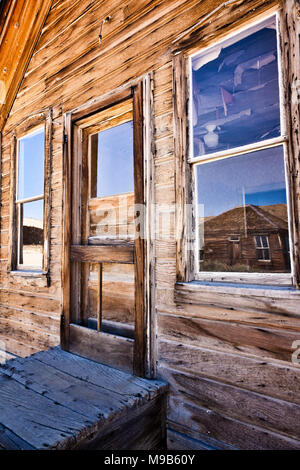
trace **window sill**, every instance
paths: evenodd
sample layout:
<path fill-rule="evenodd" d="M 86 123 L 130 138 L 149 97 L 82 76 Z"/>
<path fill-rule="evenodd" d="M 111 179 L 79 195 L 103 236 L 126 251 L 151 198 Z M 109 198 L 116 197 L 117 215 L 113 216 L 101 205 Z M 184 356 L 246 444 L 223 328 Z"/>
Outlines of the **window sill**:
<path fill-rule="evenodd" d="M 18 269 L 20 270 L 13 270 L 8 273 L 11 277 L 12 281 L 18 283 L 18 280 L 24 280 L 24 282 L 29 281 L 32 286 L 35 287 L 50 287 L 50 280 L 49 275 L 47 272 L 40 270 L 24 270 Z"/>
<path fill-rule="evenodd" d="M 292 287 L 292 277 L 291 273 L 257 273 L 235 272 L 203 272 L 205 271 L 195 274 L 195 280 L 202 282 L 207 282 L 211 283 L 216 282 L 220 282 L 226 285 L 229 283 L 239 284 L 251 286 L 251 285 L 266 286 L 273 286 L 280 287 L 278 286 Z"/>
<path fill-rule="evenodd" d="M 273 313 L 271 312 L 299 315 L 299 311 L 300 291 L 291 286 L 264 285 L 221 282 L 193 281 L 187 283 L 181 282 L 175 283 L 175 302 L 178 304 L 187 304 L 212 306 L 222 308 L 228 308 L 236 310 L 246 310 Z"/>
<path fill-rule="evenodd" d="M 28 277 L 43 278 L 47 275 L 47 272 L 46 272 L 39 270 L 23 270 L 19 269 L 21 270 L 16 270 L 10 271 L 10 274 L 14 276 Z"/>

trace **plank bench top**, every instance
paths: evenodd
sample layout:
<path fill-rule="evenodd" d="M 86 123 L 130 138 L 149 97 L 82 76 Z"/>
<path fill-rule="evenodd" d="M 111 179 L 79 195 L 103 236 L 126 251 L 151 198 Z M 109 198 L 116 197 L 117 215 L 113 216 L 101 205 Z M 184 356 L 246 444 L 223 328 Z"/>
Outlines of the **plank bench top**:
<path fill-rule="evenodd" d="M 12 359 L 0 366 L 0 449 L 69 449 L 78 448 L 102 430 L 111 431 L 117 426 L 138 415 L 140 409 L 147 407 L 166 392 L 168 386 L 160 381 L 143 379 L 64 351 L 57 347 L 23 358 Z"/>

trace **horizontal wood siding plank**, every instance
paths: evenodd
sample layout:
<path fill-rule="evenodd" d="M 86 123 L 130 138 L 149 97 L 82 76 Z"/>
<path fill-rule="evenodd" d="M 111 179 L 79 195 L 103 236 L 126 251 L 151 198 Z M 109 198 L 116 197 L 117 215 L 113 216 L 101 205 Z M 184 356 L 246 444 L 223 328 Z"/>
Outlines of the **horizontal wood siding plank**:
<path fill-rule="evenodd" d="M 134 340 L 129 339 L 95 331 L 87 328 L 71 324 L 70 327 L 70 337 L 69 350 L 70 352 L 84 356 L 110 366 L 118 368 L 127 372 L 132 373 L 133 361 L 133 354 Z"/>
<path fill-rule="evenodd" d="M 300 330 L 296 331 L 291 331 L 279 329 L 272 329 L 253 326 L 246 326 L 235 323 L 202 319 L 193 317 L 186 317 L 166 315 L 158 315 L 158 332 L 161 338 L 169 340 L 201 347 L 222 350 L 234 353 L 241 352 L 248 353 L 267 358 L 273 358 L 289 362 L 294 351 L 293 345 L 300 337 Z"/>
<path fill-rule="evenodd" d="M 72 245 L 70 252 L 71 260 L 74 261 L 87 262 L 94 263 L 92 262 L 111 263 L 117 263 L 134 264 L 134 250 L 133 246 L 128 245 L 122 246 L 118 245 L 92 246 L 82 246 Z"/>
<path fill-rule="evenodd" d="M 192 374 L 199 375 L 224 382 L 257 392 L 262 392 L 267 395 L 300 404 L 299 390 L 300 384 L 300 368 L 282 361 L 277 362 L 250 357 L 240 354 L 232 354 L 222 351 L 206 349 L 182 344 L 182 343 L 161 340 L 159 343 L 159 349 L 158 356 L 161 365 L 182 371 L 186 371 Z"/>
<path fill-rule="evenodd" d="M 249 425 L 243 422 L 234 419 L 222 414 L 196 406 L 188 401 L 183 402 L 172 396 L 169 400 L 169 425 L 171 428 L 173 422 L 179 422 L 187 427 L 191 427 L 198 432 L 211 436 L 220 441 L 236 447 L 242 450 L 300 450 L 300 441 L 289 438 L 284 436 L 253 425 Z"/>
<path fill-rule="evenodd" d="M 300 422 L 299 418 L 300 406 L 297 404 L 273 398 L 260 393 L 252 392 L 241 388 L 187 373 L 161 367 L 159 370 L 159 376 L 169 383 L 169 394 L 184 403 L 187 400 L 194 405 L 226 415 L 233 418 L 290 437 L 296 440 L 300 439 Z"/>

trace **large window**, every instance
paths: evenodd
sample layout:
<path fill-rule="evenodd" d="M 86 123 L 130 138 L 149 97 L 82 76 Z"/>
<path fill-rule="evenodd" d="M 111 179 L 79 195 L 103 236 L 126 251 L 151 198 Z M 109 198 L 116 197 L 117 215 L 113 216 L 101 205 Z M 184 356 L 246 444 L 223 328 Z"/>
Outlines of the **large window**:
<path fill-rule="evenodd" d="M 17 185 L 16 198 L 17 220 L 17 266 L 20 268 L 34 268 L 43 269 L 43 263 L 44 225 L 44 158 L 45 136 L 44 127 L 35 130 L 18 139 L 17 146 Z"/>
<path fill-rule="evenodd" d="M 194 168 L 196 188 L 196 223 L 197 229 L 196 270 L 200 277 L 205 273 L 287 273 L 291 272 L 289 246 L 288 195 L 286 182 L 285 147 L 285 130 L 281 110 L 280 85 L 280 59 L 278 55 L 276 15 L 190 57 L 192 81 L 190 105 L 191 152 L 190 161 Z"/>

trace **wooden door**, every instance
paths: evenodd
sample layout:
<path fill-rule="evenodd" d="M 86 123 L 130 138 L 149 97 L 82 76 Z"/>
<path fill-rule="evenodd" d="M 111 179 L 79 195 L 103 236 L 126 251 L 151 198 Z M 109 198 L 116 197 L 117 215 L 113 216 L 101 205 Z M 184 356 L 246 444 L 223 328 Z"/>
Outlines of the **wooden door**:
<path fill-rule="evenodd" d="M 144 199 L 142 82 L 135 86 L 89 109 L 66 115 L 65 170 L 66 183 L 65 190 L 64 295 L 62 334 L 62 347 L 67 350 L 143 377 L 145 364 L 144 250 L 143 215 Z"/>
<path fill-rule="evenodd" d="M 240 241 L 230 241 L 230 265 L 232 266 L 239 262 L 241 253 L 240 250 Z"/>

